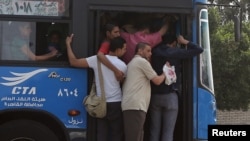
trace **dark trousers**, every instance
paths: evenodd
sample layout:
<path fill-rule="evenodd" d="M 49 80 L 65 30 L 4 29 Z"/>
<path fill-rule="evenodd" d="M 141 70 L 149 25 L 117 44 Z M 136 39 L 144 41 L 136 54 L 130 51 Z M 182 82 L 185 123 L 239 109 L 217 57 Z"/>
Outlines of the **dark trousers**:
<path fill-rule="evenodd" d="M 107 115 L 103 118 L 98 118 L 97 121 L 97 141 L 123 141 L 124 136 L 123 135 L 123 121 L 121 107 L 121 102 L 110 102 L 108 103 L 107 104 Z"/>
<path fill-rule="evenodd" d="M 138 110 L 127 110 L 123 111 L 124 126 L 125 140 L 126 141 L 143 141 L 144 131 L 144 125 L 146 117 L 146 113 L 144 111 Z"/>

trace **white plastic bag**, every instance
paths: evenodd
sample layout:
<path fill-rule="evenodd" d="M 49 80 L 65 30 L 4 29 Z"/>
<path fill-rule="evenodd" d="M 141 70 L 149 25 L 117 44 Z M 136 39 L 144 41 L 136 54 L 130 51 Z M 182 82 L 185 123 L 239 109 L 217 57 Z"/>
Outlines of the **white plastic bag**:
<path fill-rule="evenodd" d="M 163 72 L 164 72 L 166 77 L 165 82 L 166 85 L 170 85 L 174 83 L 176 83 L 177 77 L 176 78 L 175 67 L 174 66 L 170 66 L 168 63 L 164 65 L 163 68 Z"/>

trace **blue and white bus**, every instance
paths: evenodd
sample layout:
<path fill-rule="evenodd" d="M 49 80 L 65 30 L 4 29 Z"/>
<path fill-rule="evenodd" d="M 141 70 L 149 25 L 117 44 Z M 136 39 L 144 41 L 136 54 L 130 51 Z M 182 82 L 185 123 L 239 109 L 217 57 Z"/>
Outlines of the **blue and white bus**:
<path fill-rule="evenodd" d="M 157 17 L 160 15 L 167 15 L 175 18 L 176 22 L 174 30 L 177 34 L 181 34 L 190 40 L 199 44 L 204 48 L 204 52 L 200 55 L 192 59 L 188 60 L 182 62 L 182 78 L 177 78 L 182 80 L 181 88 L 179 113 L 176 125 L 174 141 L 190 141 L 207 140 L 208 124 L 216 124 L 216 102 L 214 93 L 213 82 L 212 68 L 210 52 L 208 11 L 206 6 L 207 0 L 145 0 L 141 1 L 129 0 L 0 0 L 0 141 L 7 141 L 96 141 L 96 120 L 88 116 L 82 104 L 82 100 L 87 94 L 89 90 L 92 77 L 92 71 L 88 69 L 82 69 L 70 67 L 67 59 L 67 55 L 65 45 L 65 39 L 70 33 L 74 33 L 74 39 L 72 47 L 77 57 L 85 57 L 96 54 L 102 35 L 101 33 L 102 25 L 111 18 L 115 18 L 119 23 L 123 20 L 131 21 L 130 17 L 138 13 L 143 17 Z M 18 34 L 16 25 L 28 22 L 30 25 L 30 36 L 27 40 L 30 49 L 34 54 L 39 55 L 47 53 L 47 49 L 50 33 L 55 30 L 60 32 L 60 52 L 54 57 L 43 61 L 39 61 L 28 59 L 17 59 L 16 55 L 23 53 L 16 45 L 14 50 L 13 40 Z M 147 135 L 147 129 L 145 129 L 145 141 L 148 140 Z M 118 18 L 123 16 L 129 19 Z"/>

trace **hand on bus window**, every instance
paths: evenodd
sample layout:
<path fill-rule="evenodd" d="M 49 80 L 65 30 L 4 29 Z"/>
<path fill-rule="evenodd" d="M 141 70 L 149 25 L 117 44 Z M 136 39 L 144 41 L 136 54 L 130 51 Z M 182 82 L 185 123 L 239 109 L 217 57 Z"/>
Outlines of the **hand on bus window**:
<path fill-rule="evenodd" d="M 184 38 L 182 35 L 179 35 L 177 38 L 179 44 L 184 44 L 184 45 L 188 44 L 189 41 L 185 39 Z"/>

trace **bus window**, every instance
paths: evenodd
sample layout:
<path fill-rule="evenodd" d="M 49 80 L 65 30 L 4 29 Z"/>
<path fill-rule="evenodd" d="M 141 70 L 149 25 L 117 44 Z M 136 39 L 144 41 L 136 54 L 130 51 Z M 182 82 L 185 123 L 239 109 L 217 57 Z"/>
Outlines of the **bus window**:
<path fill-rule="evenodd" d="M 213 85 L 212 68 L 211 60 L 210 49 L 209 35 L 208 20 L 207 9 L 206 11 L 205 9 L 201 11 L 200 16 L 201 21 L 200 22 L 200 28 L 201 34 L 200 32 L 201 40 L 201 44 L 204 49 L 204 53 L 201 56 L 201 82 L 203 86 L 204 86 L 213 92 L 214 90 Z"/>
<path fill-rule="evenodd" d="M 67 61 L 66 49 L 65 44 L 63 39 L 66 37 L 66 33 L 68 33 L 68 25 L 63 23 L 57 23 L 35 22 L 11 21 L 1 21 L 0 26 L 2 27 L 0 31 L 1 36 L 1 60 L 11 60 L 34 61 Z M 58 36 L 57 43 L 51 43 L 51 38 L 56 38 L 50 34 L 58 34 Z M 52 50 L 52 46 L 54 47 Z"/>

